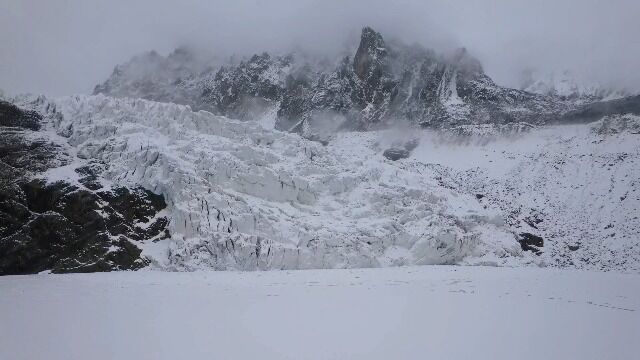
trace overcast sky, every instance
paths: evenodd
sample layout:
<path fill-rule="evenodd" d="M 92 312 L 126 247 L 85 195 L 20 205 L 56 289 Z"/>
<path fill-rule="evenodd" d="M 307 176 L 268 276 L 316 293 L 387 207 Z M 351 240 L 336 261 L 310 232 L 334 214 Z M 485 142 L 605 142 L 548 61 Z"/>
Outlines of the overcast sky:
<path fill-rule="evenodd" d="M 382 32 L 386 38 L 395 37 L 445 51 L 458 46 L 465 46 L 482 61 L 486 71 L 500 84 L 515 86 L 524 68 L 534 68 L 544 71 L 571 69 L 580 80 L 610 82 L 636 90 L 640 89 L 640 0 L 392 0 L 347 1 L 334 0 L 237 0 L 231 1 L 169 0 L 0 0 L 0 88 L 10 93 L 31 92 L 58 95 L 91 92 L 94 85 L 108 77 L 114 66 L 143 51 L 154 49 L 163 54 L 182 44 L 195 46 L 223 56 L 267 50 L 283 51 L 296 45 L 316 51 L 337 52 L 358 36 L 361 26 L 369 25 Z"/>

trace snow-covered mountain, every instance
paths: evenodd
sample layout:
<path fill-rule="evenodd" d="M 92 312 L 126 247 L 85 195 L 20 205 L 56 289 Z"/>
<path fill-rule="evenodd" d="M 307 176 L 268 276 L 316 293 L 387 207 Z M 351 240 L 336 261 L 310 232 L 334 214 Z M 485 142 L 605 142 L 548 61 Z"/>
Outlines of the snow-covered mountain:
<path fill-rule="evenodd" d="M 571 71 L 567 70 L 557 73 L 553 72 L 543 73 L 539 71 L 528 70 L 523 73 L 521 89 L 525 91 L 542 95 L 555 96 L 577 103 L 585 103 L 618 99 L 632 95 L 632 93 L 626 90 L 603 85 L 597 82 L 591 82 L 579 81 Z"/>
<path fill-rule="evenodd" d="M 535 72 L 529 72 L 520 90 L 499 86 L 484 72 L 480 63 L 463 48 L 450 55 L 443 55 L 417 45 L 409 46 L 397 41 L 387 43 L 379 33 L 366 26 L 362 31 L 359 45 L 353 54 L 332 61 L 307 55 L 302 52 L 281 55 L 259 54 L 240 61 L 232 60 L 225 63 L 194 61 L 198 57 L 183 47 L 165 58 L 153 52 L 136 57 L 126 64 L 117 66 L 109 79 L 95 88 L 94 94 L 138 98 L 189 105 L 194 110 L 203 110 L 238 119 L 251 119 L 275 112 L 276 129 L 297 132 L 308 138 L 324 141 L 337 130 L 367 130 L 383 128 L 393 124 L 407 123 L 434 128 L 471 124 L 498 123 L 502 124 L 524 122 L 534 124 L 561 123 L 575 120 L 569 114 L 588 111 L 584 108 L 595 102 L 604 102 L 629 96 L 626 92 L 593 85 L 580 85 L 566 72 L 559 76 L 542 76 Z M 625 114 L 614 106 L 607 105 L 608 114 Z M 635 108 L 640 109 L 640 99 L 634 98 Z"/>
<path fill-rule="evenodd" d="M 220 67 L 221 61 L 214 58 L 207 58 L 201 55 L 196 51 L 186 47 L 180 47 L 166 57 L 160 55 L 156 52 L 152 51 L 135 56 L 127 62 L 116 66 L 108 80 L 96 86 L 94 90 L 95 93 L 103 93 L 118 97 L 144 98 L 159 101 L 189 104 L 196 109 L 201 108 L 196 100 L 200 98 L 202 89 L 198 85 L 205 78 Z"/>
<path fill-rule="evenodd" d="M 312 59 L 300 53 L 275 56 L 265 53 L 217 68 L 210 66 L 203 70 L 193 65 L 192 57 L 185 48 L 164 58 L 154 53 L 138 57 L 126 64 L 118 66 L 106 82 L 96 87 L 94 92 L 112 96 L 142 98 L 158 101 L 169 101 L 235 118 L 250 118 L 270 106 L 277 110 L 276 126 L 282 130 L 296 131 L 310 138 L 317 138 L 337 128 L 356 129 L 373 129 L 389 123 L 404 121 L 434 127 L 473 123 L 507 123 L 523 121 L 541 123 L 572 109 L 571 105 L 556 97 L 499 87 L 485 74 L 479 62 L 463 49 L 448 57 L 418 46 L 408 46 L 398 42 L 387 44 L 382 35 L 367 27 L 362 30 L 360 43 L 354 55 L 332 61 Z"/>
<path fill-rule="evenodd" d="M 640 268 L 640 184 L 640 95 L 609 99 L 599 95 L 575 97 L 538 87 L 540 94 L 498 86 L 485 74 L 479 62 L 462 49 L 447 57 L 421 47 L 385 42 L 381 34 L 364 27 L 356 53 L 333 62 L 299 53 L 276 56 L 265 53 L 241 60 L 222 62 L 198 57 L 184 47 L 165 57 L 151 51 L 117 67 L 109 79 L 95 88 L 96 95 L 55 98 L 21 96 L 0 103 L 0 273 L 61 272 L 154 268 L 175 270 L 341 268 L 431 264 L 539 265 L 638 272 Z"/>

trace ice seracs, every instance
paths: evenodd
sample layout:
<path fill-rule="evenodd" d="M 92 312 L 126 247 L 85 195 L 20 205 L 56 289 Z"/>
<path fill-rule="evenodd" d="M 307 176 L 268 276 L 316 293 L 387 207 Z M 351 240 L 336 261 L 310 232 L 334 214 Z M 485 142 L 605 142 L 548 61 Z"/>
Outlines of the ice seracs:
<path fill-rule="evenodd" d="M 92 160 L 106 165 L 104 176 L 111 183 L 124 186 L 140 186 L 165 196 L 172 239 L 144 245 L 157 267 L 181 269 L 209 268 L 232 269 L 366 267 L 411 264 L 437 264 L 484 261 L 502 264 L 512 261 L 533 262 L 533 257 L 523 255 L 511 232 L 502 225 L 499 213 L 482 207 L 472 195 L 443 188 L 425 165 L 417 162 L 391 162 L 382 157 L 381 132 L 339 134 L 327 147 L 292 134 L 264 129 L 256 123 L 235 121 L 205 112 L 194 112 L 186 106 L 131 99 L 118 99 L 102 96 L 77 96 L 54 100 L 57 116 L 52 116 L 50 126 L 76 148 L 79 158 Z"/>

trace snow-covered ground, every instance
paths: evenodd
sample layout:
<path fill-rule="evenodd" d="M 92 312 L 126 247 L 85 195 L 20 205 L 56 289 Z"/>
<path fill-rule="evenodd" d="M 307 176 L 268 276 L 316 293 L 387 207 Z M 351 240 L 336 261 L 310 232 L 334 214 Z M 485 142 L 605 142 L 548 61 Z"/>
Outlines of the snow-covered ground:
<path fill-rule="evenodd" d="M 93 274 L 10 276 L 0 277 L 0 358 L 16 360 L 38 359 L 61 360 L 88 359 L 368 359 L 636 359 L 640 351 L 640 275 L 552 269 L 435 266 L 377 269 L 319 270 L 296 271 L 171 273 L 146 271 Z"/>

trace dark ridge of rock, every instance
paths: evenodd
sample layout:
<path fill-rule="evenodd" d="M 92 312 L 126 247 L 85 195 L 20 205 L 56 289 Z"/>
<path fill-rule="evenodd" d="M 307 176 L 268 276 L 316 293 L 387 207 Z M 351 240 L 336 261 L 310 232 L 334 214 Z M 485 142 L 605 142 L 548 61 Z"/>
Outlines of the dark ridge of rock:
<path fill-rule="evenodd" d="M 627 114 L 640 115 L 640 95 L 637 95 L 608 101 L 601 101 L 583 105 L 577 109 L 569 112 L 561 117 L 557 122 L 568 123 L 586 123 L 596 121 L 611 115 L 623 115 Z"/>
<path fill-rule="evenodd" d="M 463 48 L 446 57 L 417 45 L 408 46 L 398 42 L 385 42 L 383 35 L 366 26 L 362 31 L 359 46 L 353 53 L 330 65 L 323 61 L 314 61 L 298 53 L 280 56 L 263 53 L 241 61 L 233 61 L 217 69 L 197 67 L 190 52 L 182 48 L 165 58 L 154 53 L 145 54 L 117 67 L 106 82 L 96 87 L 94 92 L 115 96 L 139 97 L 159 101 L 169 101 L 240 119 L 258 119 L 272 109 L 277 109 L 276 129 L 297 132 L 310 139 L 324 141 L 339 130 L 366 130 L 385 127 L 398 122 L 408 122 L 415 125 L 438 128 L 487 123 L 500 125 L 520 123 L 539 124 L 597 120 L 607 114 L 640 113 L 640 100 L 633 98 L 583 105 L 553 94 L 544 95 L 498 86 L 484 71 L 481 64 Z"/>
<path fill-rule="evenodd" d="M 90 190 L 98 190 L 103 187 L 99 180 L 99 176 L 102 171 L 104 171 L 104 166 L 96 162 L 93 162 L 89 164 L 75 169 L 75 172 L 81 176 L 79 182 L 84 186 Z"/>
<path fill-rule="evenodd" d="M 338 130 L 366 130 L 377 126 L 388 113 L 396 85 L 391 70 L 388 50 L 381 35 L 367 26 L 362 32 L 360 44 L 352 61 L 350 57 L 343 58 L 333 70 L 321 72 L 315 83 L 305 82 L 296 92 L 286 93 L 287 97 L 280 104 L 276 128 L 300 133 L 309 138 L 322 139 Z"/>
<path fill-rule="evenodd" d="M 386 46 L 381 35 L 368 26 L 362 29 L 360 44 L 354 58 L 354 69 L 358 77 L 362 80 L 374 77 L 378 79 L 383 73 L 387 71 L 387 61 L 386 63 L 387 51 Z"/>
<path fill-rule="evenodd" d="M 362 83 L 360 90 L 359 99 L 360 105 L 364 105 L 368 104 L 379 105 L 387 99 L 391 97 L 391 92 L 396 85 L 390 73 L 390 67 L 387 47 L 381 35 L 369 27 L 365 27 L 362 31 L 360 43 L 354 58 L 353 67 L 356 75 Z"/>
<path fill-rule="evenodd" d="M 37 138 L 33 137 L 29 139 L 26 138 L 25 132 L 18 129 L 0 127 L 0 162 L 6 167 L 15 169 L 21 173 L 43 172 L 54 164 L 58 164 L 58 155 L 60 151 L 59 147 L 43 138 Z"/>
<path fill-rule="evenodd" d="M 42 117 L 38 113 L 31 111 L 23 111 L 16 106 L 6 101 L 0 100 L 0 127 L 16 127 L 34 130 L 39 130 Z"/>
<path fill-rule="evenodd" d="M 519 242 L 523 251 L 531 251 L 537 255 L 541 255 L 541 249 L 544 245 L 544 241 L 542 237 L 529 233 L 519 233 L 518 243 Z"/>
<path fill-rule="evenodd" d="M 202 90 L 203 102 L 210 104 L 217 113 L 233 117 L 240 118 L 252 113 L 253 108 L 267 105 L 264 101 L 277 101 L 282 98 L 284 91 L 284 84 L 281 80 L 280 72 L 291 64 L 291 57 L 277 57 L 273 58 L 267 53 L 252 56 L 247 62 L 243 61 L 237 66 L 222 67 L 211 81 L 205 82 Z"/>
<path fill-rule="evenodd" d="M 49 141 L 35 130 L 34 121 L 42 119 L 37 113 L 25 111 L 12 105 L 0 104 L 0 275 L 36 273 L 47 269 L 57 273 L 126 270 L 138 269 L 148 264 L 135 242 L 159 239 L 168 237 L 168 219 L 157 214 L 166 207 L 163 197 L 140 188 L 130 189 L 122 187 L 103 191 L 99 179 L 104 167 L 100 164 L 92 163 L 75 170 L 81 177 L 77 186 L 62 181 L 50 184 L 36 178 L 38 174 L 50 168 L 67 164 L 69 155 L 63 153 L 60 146 Z"/>

